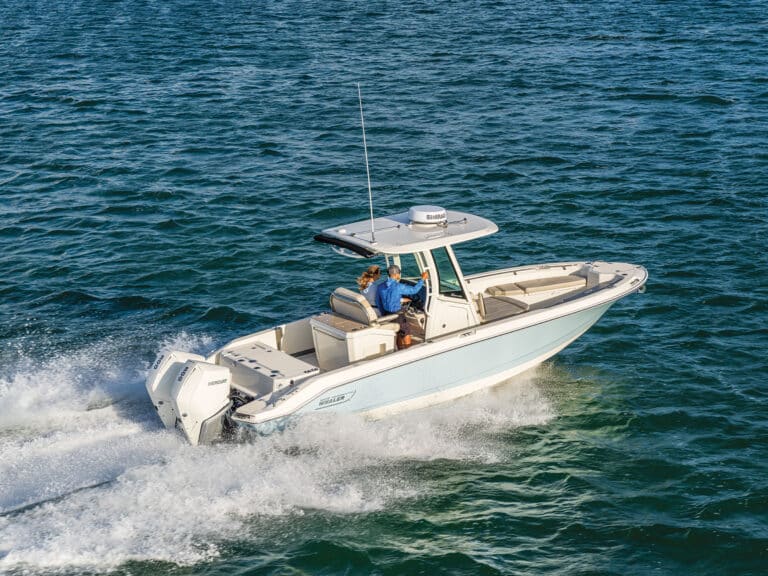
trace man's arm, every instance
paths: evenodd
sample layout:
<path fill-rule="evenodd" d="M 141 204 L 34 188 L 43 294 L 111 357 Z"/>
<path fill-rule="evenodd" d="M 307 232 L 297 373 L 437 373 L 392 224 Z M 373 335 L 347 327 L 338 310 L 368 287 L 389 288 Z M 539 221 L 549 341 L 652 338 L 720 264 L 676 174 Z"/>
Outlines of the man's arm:
<path fill-rule="evenodd" d="M 400 292 L 401 296 L 408 296 L 416 294 L 421 290 L 424 284 L 424 280 L 420 279 L 415 285 L 411 286 L 404 284 L 400 283 Z"/>

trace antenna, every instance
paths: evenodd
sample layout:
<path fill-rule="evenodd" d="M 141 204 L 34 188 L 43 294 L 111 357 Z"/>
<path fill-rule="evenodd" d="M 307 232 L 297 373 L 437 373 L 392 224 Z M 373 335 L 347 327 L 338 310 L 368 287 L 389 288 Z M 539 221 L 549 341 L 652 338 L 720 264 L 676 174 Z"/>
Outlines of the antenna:
<path fill-rule="evenodd" d="M 369 198 L 370 217 L 371 223 L 372 244 L 376 244 L 375 236 L 373 210 L 372 195 L 367 149 L 362 102 L 360 84 L 358 81 L 357 85 L 361 118 L 361 122 L 364 146 L 365 159 L 367 178 Z"/>

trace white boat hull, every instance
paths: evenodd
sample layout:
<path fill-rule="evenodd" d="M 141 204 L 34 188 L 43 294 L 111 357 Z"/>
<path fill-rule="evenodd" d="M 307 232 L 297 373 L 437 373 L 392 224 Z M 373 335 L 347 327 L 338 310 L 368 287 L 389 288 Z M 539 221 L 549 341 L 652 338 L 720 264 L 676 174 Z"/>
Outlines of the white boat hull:
<path fill-rule="evenodd" d="M 597 262 L 573 262 L 514 268 L 466 277 L 467 292 L 478 295 L 482 321 L 460 329 L 436 334 L 407 349 L 399 351 L 375 342 L 392 342 L 395 334 L 383 325 L 355 323 L 336 311 L 291 322 L 234 340 L 205 358 L 176 353 L 158 359 L 148 377 L 147 388 L 166 426 L 180 428 L 192 444 L 215 441 L 223 428 L 240 428 L 265 435 L 283 427 L 292 419 L 310 414 L 332 412 L 357 412 L 376 418 L 438 404 L 484 389 L 533 367 L 559 352 L 589 329 L 616 301 L 643 288 L 648 276 L 644 268 L 628 264 Z M 482 294 L 519 291 L 524 287 L 530 289 L 514 298 L 490 296 L 484 305 Z M 326 323 L 339 320 L 333 330 Z M 486 309 L 486 304 L 494 304 L 495 310 Z M 498 306 L 511 306 L 506 313 Z"/>
<path fill-rule="evenodd" d="M 410 362 L 330 388 L 289 414 L 275 414 L 273 418 L 259 423 L 237 422 L 239 426 L 266 435 L 286 425 L 288 418 L 319 412 L 359 412 L 373 418 L 381 418 L 403 412 L 420 409 L 464 396 L 494 385 L 538 365 L 563 349 L 594 325 L 613 303 L 608 303 L 593 308 L 530 326 L 514 332 L 493 336 L 430 355 L 424 349 L 419 357 Z"/>

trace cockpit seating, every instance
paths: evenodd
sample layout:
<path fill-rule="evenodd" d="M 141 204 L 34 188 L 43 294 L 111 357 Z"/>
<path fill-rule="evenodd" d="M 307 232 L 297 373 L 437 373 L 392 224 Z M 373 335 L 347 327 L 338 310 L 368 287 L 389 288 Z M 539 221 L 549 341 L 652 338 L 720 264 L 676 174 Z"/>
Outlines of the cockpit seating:
<path fill-rule="evenodd" d="M 395 351 L 395 335 L 400 326 L 395 321 L 397 314 L 380 317 L 363 295 L 348 289 L 339 287 L 331 294 L 330 303 L 332 313 L 319 314 L 310 319 L 314 344 L 319 366 L 324 371 L 335 369 L 357 361 L 378 356 Z"/>
<path fill-rule="evenodd" d="M 330 307 L 335 313 L 369 326 L 382 324 L 393 321 L 397 318 L 397 314 L 380 317 L 377 312 L 363 295 L 343 287 L 339 287 L 330 295 Z"/>

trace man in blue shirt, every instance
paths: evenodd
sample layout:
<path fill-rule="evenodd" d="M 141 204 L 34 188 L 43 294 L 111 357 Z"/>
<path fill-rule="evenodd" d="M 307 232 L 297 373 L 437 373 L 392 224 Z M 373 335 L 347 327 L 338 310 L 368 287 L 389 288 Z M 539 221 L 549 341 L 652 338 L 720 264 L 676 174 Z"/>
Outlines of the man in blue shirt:
<path fill-rule="evenodd" d="M 415 295 L 421 290 L 429 274 L 425 271 L 421 274 L 421 278 L 415 285 L 411 286 L 400 283 L 401 271 L 395 264 L 388 267 L 388 279 L 379 285 L 376 297 L 376 304 L 382 315 L 399 313 L 400 330 L 398 334 L 398 348 L 407 348 L 411 343 L 410 330 L 405 317 L 403 307 L 404 297 Z"/>

